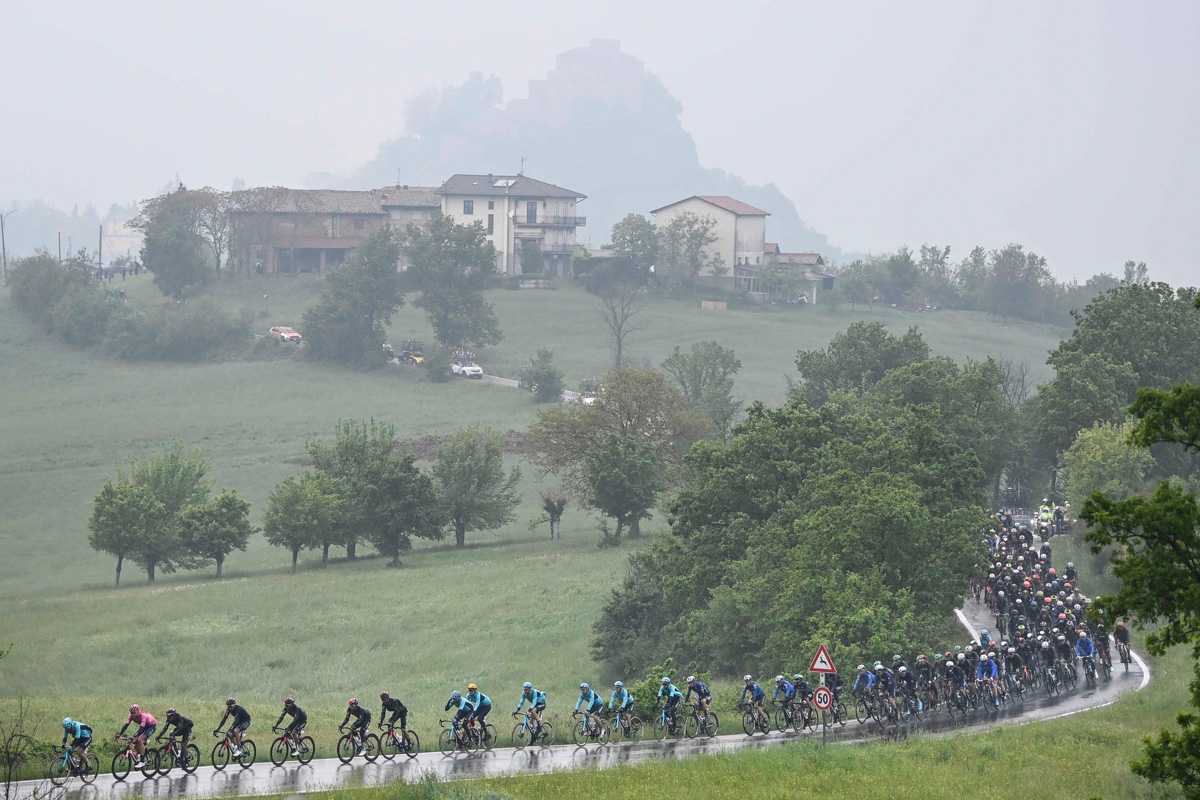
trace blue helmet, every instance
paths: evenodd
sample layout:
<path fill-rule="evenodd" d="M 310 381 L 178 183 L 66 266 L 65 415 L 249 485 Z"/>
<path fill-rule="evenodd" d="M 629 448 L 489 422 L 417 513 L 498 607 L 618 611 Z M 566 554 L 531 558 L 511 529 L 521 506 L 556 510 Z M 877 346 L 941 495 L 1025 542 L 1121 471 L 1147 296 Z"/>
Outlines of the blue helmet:
<path fill-rule="evenodd" d="M 671 683 L 671 679 L 668 677 L 664 677 L 660 680 L 663 685 L 667 685 Z"/>
<path fill-rule="evenodd" d="M 989 635 L 989 633 L 987 629 L 982 629 L 981 631 L 981 635 Z"/>
<path fill-rule="evenodd" d="M 623 688 L 623 682 L 619 680 L 614 683 L 614 688 Z"/>
<path fill-rule="evenodd" d="M 461 698 L 461 694 L 459 690 L 454 690 L 451 694 L 451 699 L 456 700 Z"/>
<path fill-rule="evenodd" d="M 74 725 L 74 721 L 69 717 L 65 717 L 62 723 L 64 728 L 70 728 Z"/>
<path fill-rule="evenodd" d="M 583 691 L 586 691 L 590 689 L 590 687 L 588 683 L 584 682 L 585 683 L 581 683 L 579 688 Z"/>
<path fill-rule="evenodd" d="M 524 689 L 528 690 L 533 688 L 532 683 L 527 681 L 523 685 L 523 689 Z"/>

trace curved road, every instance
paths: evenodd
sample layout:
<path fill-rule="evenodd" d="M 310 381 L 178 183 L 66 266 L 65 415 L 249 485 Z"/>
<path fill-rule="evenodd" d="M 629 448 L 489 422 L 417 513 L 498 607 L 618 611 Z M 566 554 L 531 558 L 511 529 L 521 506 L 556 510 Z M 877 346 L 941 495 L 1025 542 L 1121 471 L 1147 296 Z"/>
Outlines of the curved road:
<path fill-rule="evenodd" d="M 134 772 L 126 782 L 118 783 L 105 773 L 90 788 L 73 779 L 64 789 L 50 792 L 56 800 L 98 800 L 125 796 L 197 798 L 224 795 L 277 794 L 329 789 L 340 786 L 368 786 L 400 780 L 413 783 L 431 775 L 444 780 L 586 768 L 605 768 L 665 757 L 681 757 L 772 746 L 803 738 L 821 737 L 821 732 L 773 734 L 749 738 L 739 733 L 707 739 L 581 747 L 565 745 L 519 751 L 506 747 L 474 756 L 443 757 L 439 752 L 423 753 L 416 758 L 366 764 L 358 760 L 347 766 L 334 759 L 319 759 L 304 767 L 291 762 L 282 767 L 260 762 L 245 771 L 232 764 L 223 773 L 205 766 L 189 777 L 175 771 L 168 777 L 145 779 Z M 1002 724 L 1017 724 L 1066 716 L 1111 704 L 1124 692 L 1144 688 L 1150 677 L 1148 666 L 1135 654 L 1135 662 L 1126 673 L 1119 664 L 1111 680 L 1101 679 L 1096 689 L 1079 688 L 1071 693 L 1050 698 L 1036 691 L 1022 703 L 1009 705 L 991 713 L 977 711 L 969 722 L 952 721 L 943 710 L 924 722 L 882 730 L 873 721 L 861 726 L 855 721 L 828 731 L 828 740 L 839 745 L 918 733 L 945 735 L 980 731 Z M 969 600 L 958 616 L 974 637 L 980 627 L 991 627 L 986 609 Z M 23 800 L 45 797 L 51 788 L 46 781 L 20 782 L 13 797 Z M 269 738 L 259 742 L 260 753 L 269 746 Z M 725 726 L 738 720 L 725 719 Z"/>

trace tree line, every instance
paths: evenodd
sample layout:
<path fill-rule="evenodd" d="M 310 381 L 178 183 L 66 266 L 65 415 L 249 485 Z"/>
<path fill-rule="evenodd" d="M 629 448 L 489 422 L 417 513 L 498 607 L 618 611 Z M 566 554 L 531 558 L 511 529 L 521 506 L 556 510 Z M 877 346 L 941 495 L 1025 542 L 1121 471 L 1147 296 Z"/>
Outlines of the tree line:
<path fill-rule="evenodd" d="M 372 546 L 394 566 L 401 566 L 401 556 L 412 548 L 412 538 L 439 539 L 452 532 L 457 547 L 464 547 L 469 532 L 495 529 L 511 522 L 520 499 L 520 468 L 505 469 L 503 459 L 504 434 L 472 426 L 460 430 L 440 446 L 429 470 L 420 468 L 412 451 L 401 446 L 390 423 L 340 420 L 332 440 L 313 439 L 305 444 L 313 468 L 299 475 L 287 477 L 272 490 L 263 513 L 261 531 L 269 544 L 288 550 L 294 574 L 301 551 L 320 550 L 322 564 L 328 563 L 331 547 L 344 548 L 347 559 L 356 559 L 360 543 Z M 200 451 L 187 452 L 180 443 L 159 454 L 121 466 L 95 497 L 89 524 L 89 542 L 93 549 L 115 557 L 118 587 L 126 559 L 145 569 L 149 582 L 158 574 L 215 565 L 218 578 L 230 553 L 246 550 L 251 536 L 260 530 L 249 523 L 250 504 L 230 489 L 212 497 L 209 458 Z"/>

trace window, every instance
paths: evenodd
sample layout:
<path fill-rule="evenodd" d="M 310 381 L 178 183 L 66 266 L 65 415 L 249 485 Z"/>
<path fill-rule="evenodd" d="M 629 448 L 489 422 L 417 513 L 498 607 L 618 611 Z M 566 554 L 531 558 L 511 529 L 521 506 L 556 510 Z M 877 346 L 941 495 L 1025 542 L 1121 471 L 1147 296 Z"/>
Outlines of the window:
<path fill-rule="evenodd" d="M 361 218 L 356 218 L 354 221 L 354 230 L 363 230 L 365 227 L 365 220 Z"/>
<path fill-rule="evenodd" d="M 532 224 L 537 222 L 537 201 L 529 201 L 527 204 L 526 222 Z"/>
<path fill-rule="evenodd" d="M 755 264 L 760 264 L 761 262 L 761 258 L 760 256 L 756 256 L 755 259 Z"/>
<path fill-rule="evenodd" d="M 493 200 L 489 200 L 488 203 L 488 210 L 494 210 L 495 205 Z"/>
<path fill-rule="evenodd" d="M 473 200 L 463 200 L 463 215 L 473 215 L 474 211 L 474 205 Z"/>
<path fill-rule="evenodd" d="M 487 214 L 487 233 L 490 235 L 494 233 L 494 214 Z"/>

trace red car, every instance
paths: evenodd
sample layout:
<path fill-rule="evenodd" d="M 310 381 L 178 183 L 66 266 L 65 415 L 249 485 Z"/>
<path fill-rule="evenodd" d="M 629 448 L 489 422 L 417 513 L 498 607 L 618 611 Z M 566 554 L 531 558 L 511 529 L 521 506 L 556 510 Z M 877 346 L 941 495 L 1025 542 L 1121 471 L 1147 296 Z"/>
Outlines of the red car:
<path fill-rule="evenodd" d="M 270 327 L 270 335 L 277 337 L 282 340 L 288 342 L 293 342 L 300 343 L 302 336 L 292 328 L 284 326 Z"/>

